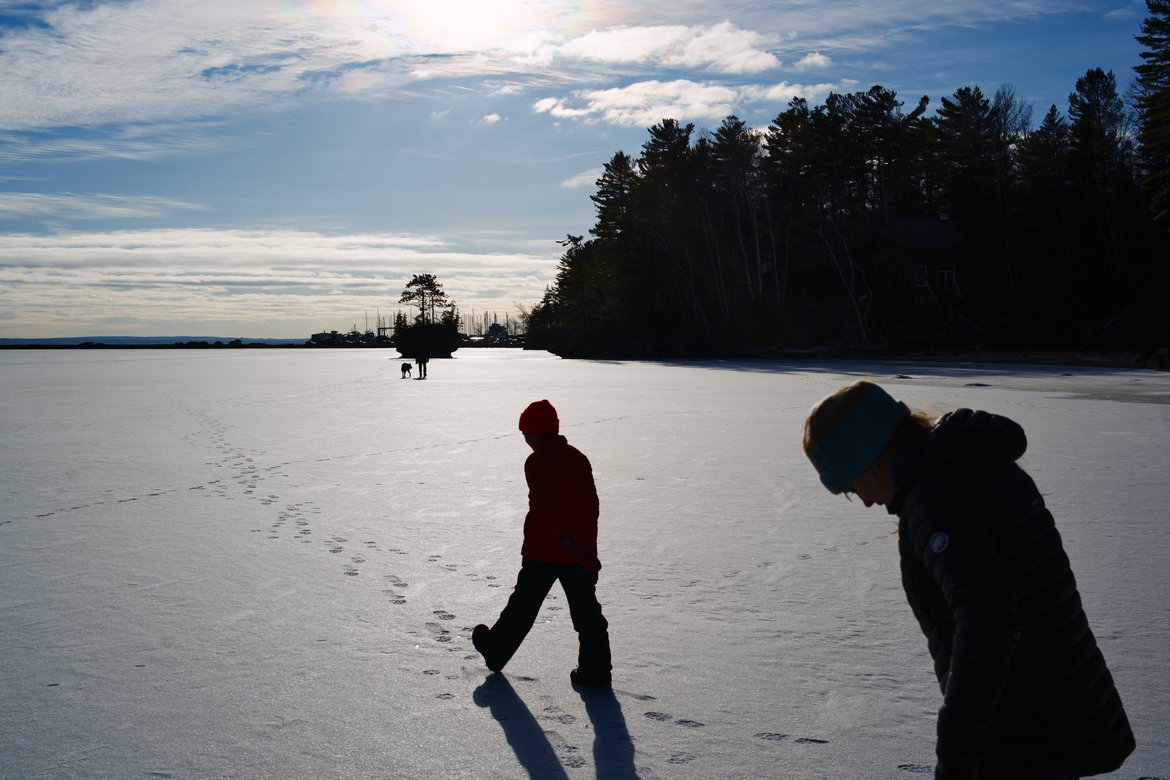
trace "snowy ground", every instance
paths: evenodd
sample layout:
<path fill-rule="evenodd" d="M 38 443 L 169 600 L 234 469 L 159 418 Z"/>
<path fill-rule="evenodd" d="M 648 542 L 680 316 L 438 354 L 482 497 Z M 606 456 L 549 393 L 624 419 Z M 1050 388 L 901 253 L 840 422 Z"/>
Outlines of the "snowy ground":
<path fill-rule="evenodd" d="M 1115 778 L 1170 778 L 1170 522 L 1170 374 L 1056 367 L 768 362 L 654 363 L 563 361 L 543 353 L 462 350 L 450 361 L 432 361 L 427 381 L 399 379 L 399 360 L 388 351 L 0 351 L 0 777 L 7 778 L 843 778 L 909 778 L 930 772 L 937 693 L 926 650 L 900 589 L 892 517 L 824 492 L 799 448 L 802 420 L 812 402 L 856 376 L 874 377 L 915 407 L 980 407 L 1015 417 L 1030 435 L 1026 466 L 1048 497 L 1072 560 L 1090 619 L 1127 705 L 1140 747 Z M 516 417 L 525 404 L 542 397 L 559 407 L 565 434 L 592 459 L 602 504 L 600 597 L 612 626 L 616 696 L 580 696 L 568 684 L 575 642 L 563 597 L 549 599 L 540 621 L 503 675 L 490 676 L 470 646 L 470 627 L 494 619 L 514 582 L 526 498 Z"/>

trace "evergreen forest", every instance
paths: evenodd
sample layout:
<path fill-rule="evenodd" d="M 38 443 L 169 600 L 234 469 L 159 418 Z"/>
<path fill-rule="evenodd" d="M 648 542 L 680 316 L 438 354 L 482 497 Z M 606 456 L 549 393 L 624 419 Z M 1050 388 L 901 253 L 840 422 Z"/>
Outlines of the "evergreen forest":
<path fill-rule="evenodd" d="M 818 106 L 798 97 L 762 131 L 731 115 L 711 132 L 667 118 L 651 127 L 637 157 L 618 151 L 605 165 L 592 196 L 597 220 L 587 236 L 567 235 L 554 282 L 527 317 L 528 345 L 569 357 L 692 357 L 972 349 L 1129 351 L 1145 356 L 1170 345 L 1170 218 L 1167 199 L 1170 140 L 1170 0 L 1146 0 L 1150 12 L 1137 38 L 1144 48 L 1132 83 L 1119 86 L 1116 74 L 1094 67 L 1074 81 L 1065 107 L 1051 106 L 1039 118 L 1008 84 L 989 94 L 969 85 L 933 105 L 927 96 L 908 101 L 885 87 L 829 96 Z"/>

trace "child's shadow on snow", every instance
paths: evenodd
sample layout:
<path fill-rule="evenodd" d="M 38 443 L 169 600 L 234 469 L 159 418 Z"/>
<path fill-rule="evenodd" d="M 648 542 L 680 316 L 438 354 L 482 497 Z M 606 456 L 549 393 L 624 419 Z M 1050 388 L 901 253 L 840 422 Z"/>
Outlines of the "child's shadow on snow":
<path fill-rule="evenodd" d="M 473 700 L 478 706 L 489 708 L 492 716 L 503 727 L 507 741 L 531 778 L 568 779 L 567 775 L 545 733 L 505 676 L 499 673 L 493 673 L 473 692 Z"/>
<path fill-rule="evenodd" d="M 634 748 L 620 704 L 612 690 L 602 689 L 576 688 L 583 701 L 595 733 L 593 751 L 597 778 L 608 780 L 639 780 L 634 763 Z"/>
<path fill-rule="evenodd" d="M 474 691 L 473 699 L 478 706 L 487 707 L 504 730 L 506 739 L 530 777 L 553 780 L 567 780 L 568 776 L 545 732 L 504 675 L 494 672 Z M 594 726 L 593 754 L 598 779 L 638 780 L 633 761 L 634 749 L 619 704 L 611 691 L 579 691 L 585 703 L 587 713 Z"/>

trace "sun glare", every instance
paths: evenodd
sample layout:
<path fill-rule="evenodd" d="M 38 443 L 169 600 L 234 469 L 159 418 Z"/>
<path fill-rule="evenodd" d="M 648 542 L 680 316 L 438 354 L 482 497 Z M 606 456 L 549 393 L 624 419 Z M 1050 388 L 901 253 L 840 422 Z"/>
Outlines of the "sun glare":
<path fill-rule="evenodd" d="M 466 52 L 509 47 L 510 43 L 525 36 L 535 29 L 554 21 L 561 15 L 557 9 L 558 4 L 530 0 L 455 0 L 407 0 L 389 3 L 390 14 L 402 21 L 400 33 L 436 52 Z"/>

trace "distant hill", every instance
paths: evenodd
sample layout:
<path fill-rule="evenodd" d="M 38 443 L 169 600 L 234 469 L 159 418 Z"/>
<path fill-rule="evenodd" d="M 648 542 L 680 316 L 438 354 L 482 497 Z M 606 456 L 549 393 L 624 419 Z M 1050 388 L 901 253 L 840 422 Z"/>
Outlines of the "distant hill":
<path fill-rule="evenodd" d="M 228 345 L 234 342 L 245 344 L 278 346 L 283 345 L 304 345 L 308 339 L 286 339 L 192 336 L 80 336 L 75 337 L 41 338 L 0 338 L 0 347 L 11 346 L 34 346 L 57 347 L 100 345 L 115 346 L 165 346 L 177 344 L 217 344 Z"/>

